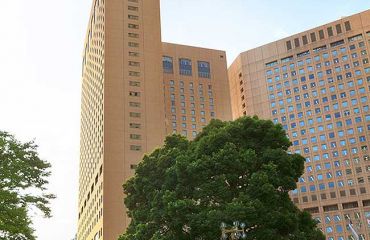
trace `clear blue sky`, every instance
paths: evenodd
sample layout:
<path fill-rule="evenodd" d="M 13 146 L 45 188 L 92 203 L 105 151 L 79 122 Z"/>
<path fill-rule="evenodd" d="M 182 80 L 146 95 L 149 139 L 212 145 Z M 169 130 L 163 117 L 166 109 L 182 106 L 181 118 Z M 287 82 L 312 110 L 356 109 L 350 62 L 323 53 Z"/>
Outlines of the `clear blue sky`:
<path fill-rule="evenodd" d="M 2 30 L 0 38 L 0 85 L 1 89 L 0 100 L 0 129 L 12 132 L 20 139 L 27 140 L 35 138 L 40 147 L 41 156 L 53 164 L 53 172 L 50 188 L 58 197 L 52 204 L 54 217 L 46 220 L 36 216 L 35 227 L 40 240 L 70 240 L 76 231 L 78 167 L 81 73 L 81 54 L 92 0 L 2 0 L 0 10 L 0 29 Z M 163 41 L 227 50 L 229 63 L 241 52 L 275 40 L 370 8 L 370 1 L 365 0 L 162 0 L 162 33 Z"/>

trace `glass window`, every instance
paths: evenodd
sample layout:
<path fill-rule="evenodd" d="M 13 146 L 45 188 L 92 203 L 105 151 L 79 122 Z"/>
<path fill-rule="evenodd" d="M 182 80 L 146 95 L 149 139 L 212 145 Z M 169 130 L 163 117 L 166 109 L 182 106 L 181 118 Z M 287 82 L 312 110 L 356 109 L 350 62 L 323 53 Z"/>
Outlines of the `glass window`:
<path fill-rule="evenodd" d="M 208 78 L 212 77 L 210 75 L 211 72 L 210 71 L 210 63 L 208 62 L 202 61 L 198 61 L 198 76 L 202 78 Z"/>
<path fill-rule="evenodd" d="M 186 59 L 182 58 L 183 59 L 179 59 L 179 66 L 180 74 L 183 75 L 191 76 L 192 74 L 192 63 L 190 59 Z"/>
<path fill-rule="evenodd" d="M 172 57 L 167 56 L 163 56 L 162 60 L 163 62 L 163 69 L 164 73 L 173 73 L 173 61 Z"/>

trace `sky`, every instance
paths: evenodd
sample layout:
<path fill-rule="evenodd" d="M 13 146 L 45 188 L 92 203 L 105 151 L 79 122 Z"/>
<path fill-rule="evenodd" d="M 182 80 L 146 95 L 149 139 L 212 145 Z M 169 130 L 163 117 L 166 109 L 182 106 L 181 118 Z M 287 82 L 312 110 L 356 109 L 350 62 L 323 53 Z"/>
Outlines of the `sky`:
<path fill-rule="evenodd" d="M 39 240 L 71 240 L 77 230 L 77 200 L 78 178 L 80 109 L 82 49 L 92 0 L 0 0 L 0 131 L 8 131 L 23 141 L 35 140 L 39 147 L 40 156 L 52 164 L 52 175 L 50 179 L 49 191 L 57 195 L 57 199 L 52 202 L 53 218 L 44 220 L 40 215 L 34 214 L 34 227 Z M 270 42 L 370 8 L 370 1 L 365 0 L 161 0 L 162 36 L 163 41 L 223 50 L 227 51 L 228 65 L 241 52 Z"/>

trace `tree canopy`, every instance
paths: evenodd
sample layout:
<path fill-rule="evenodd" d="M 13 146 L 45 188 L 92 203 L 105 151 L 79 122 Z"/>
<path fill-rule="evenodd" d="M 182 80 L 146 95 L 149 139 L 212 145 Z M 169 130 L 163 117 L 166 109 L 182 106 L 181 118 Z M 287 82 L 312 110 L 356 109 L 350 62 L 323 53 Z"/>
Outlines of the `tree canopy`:
<path fill-rule="evenodd" d="M 45 217 L 51 217 L 51 212 L 49 206 L 49 201 L 55 197 L 54 195 L 45 193 L 48 182 L 50 164 L 40 159 L 37 152 L 37 147 L 34 142 L 30 142 L 22 143 L 9 133 L 0 131 L 0 240 L 32 240 L 36 239 L 32 227 L 32 221 L 29 212 L 38 209 L 42 212 Z"/>
<path fill-rule="evenodd" d="M 196 240 L 211 240 L 218 239 L 221 235 L 220 226 L 221 222 L 231 223 L 236 220 L 247 222 L 247 226 L 255 228 L 249 232 L 247 239 L 302 240 L 324 240 L 325 238 L 312 219 L 309 213 L 300 211 L 291 200 L 288 193 L 296 187 L 296 182 L 303 172 L 304 166 L 304 158 L 296 154 L 289 154 L 287 150 L 291 145 L 281 125 L 274 125 L 271 121 L 261 120 L 256 117 L 244 117 L 235 121 L 227 122 L 213 120 L 192 142 L 178 135 L 168 136 L 163 147 L 144 157 L 143 161 L 137 167 L 135 176 L 124 184 L 125 200 L 129 216 L 132 220 L 125 234 L 121 235 L 120 240 Z"/>

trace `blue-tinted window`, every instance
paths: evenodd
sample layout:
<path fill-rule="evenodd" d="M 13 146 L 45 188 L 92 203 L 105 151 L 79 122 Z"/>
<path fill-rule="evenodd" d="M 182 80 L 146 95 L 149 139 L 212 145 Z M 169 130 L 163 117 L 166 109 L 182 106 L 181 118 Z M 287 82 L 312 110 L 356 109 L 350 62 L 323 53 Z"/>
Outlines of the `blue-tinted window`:
<path fill-rule="evenodd" d="M 340 225 L 336 225 L 336 229 L 337 233 L 342 233 L 343 231 L 343 227 Z"/>
<path fill-rule="evenodd" d="M 162 60 L 163 64 L 163 69 L 164 73 L 173 73 L 173 61 L 172 57 L 167 56 L 163 56 Z"/>
<path fill-rule="evenodd" d="M 357 127 L 358 132 L 361 133 L 363 132 L 363 127 L 361 126 L 359 127 Z"/>
<path fill-rule="evenodd" d="M 212 77 L 210 75 L 210 63 L 208 62 L 202 61 L 198 61 L 198 76 L 202 78 L 208 78 Z"/>
<path fill-rule="evenodd" d="M 296 108 L 297 110 L 301 110 L 302 108 L 302 104 L 296 104 Z"/>
<path fill-rule="evenodd" d="M 192 74 L 192 63 L 190 59 L 179 59 L 179 66 L 180 74 L 183 75 L 191 76 Z"/>
<path fill-rule="evenodd" d="M 346 119 L 345 121 L 347 126 L 353 125 L 352 124 L 352 119 Z"/>

